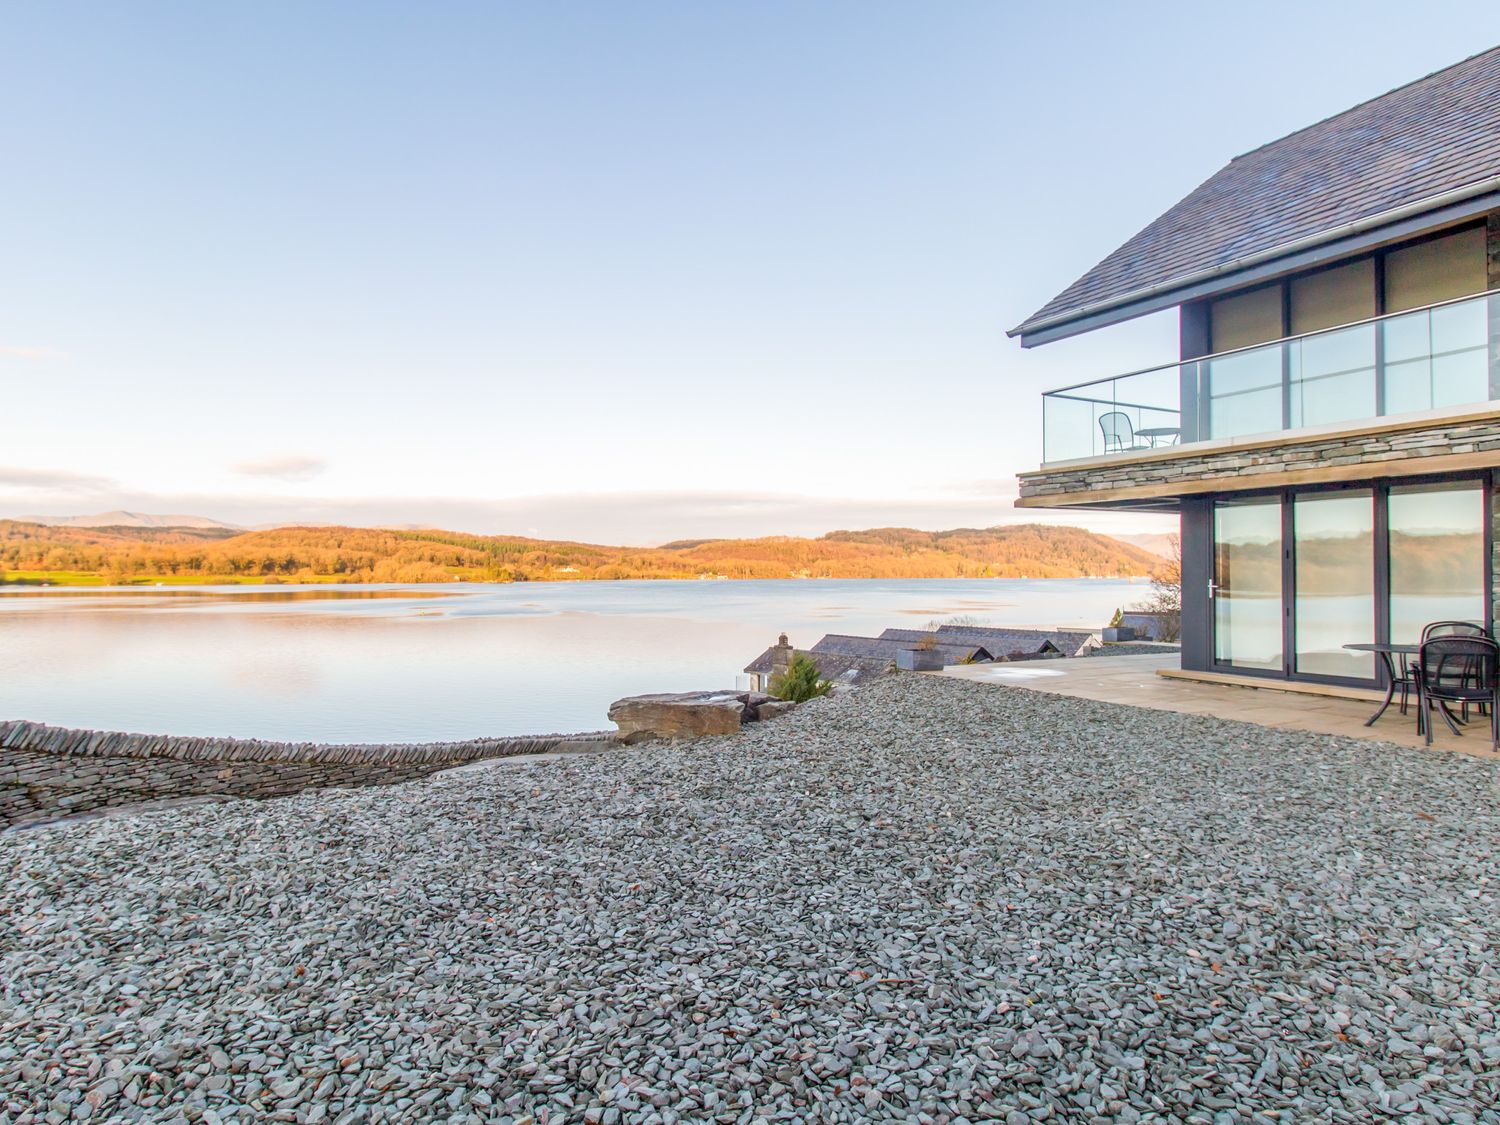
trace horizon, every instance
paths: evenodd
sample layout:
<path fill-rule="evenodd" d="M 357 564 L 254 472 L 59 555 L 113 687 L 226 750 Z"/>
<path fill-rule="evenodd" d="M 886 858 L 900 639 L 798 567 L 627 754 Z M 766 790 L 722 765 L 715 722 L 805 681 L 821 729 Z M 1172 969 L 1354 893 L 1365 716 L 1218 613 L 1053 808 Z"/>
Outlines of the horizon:
<path fill-rule="evenodd" d="M 813 10 L 782 2 L 741 11 L 672 4 L 627 10 L 590 3 L 565 10 L 268 4 L 249 12 L 165 2 L 94 11 L 86 22 L 55 6 L 15 7 L 4 17 L 12 48 L 0 91 L 31 110 L 0 125 L 11 170 L 0 190 L 0 374 L 8 383 L 9 442 L 0 459 L 0 515 L 210 511 L 226 522 L 441 526 L 481 533 L 616 543 L 820 534 L 837 527 L 1057 524 L 1114 534 L 1170 532 L 1172 516 L 1015 510 L 1015 475 L 1040 463 L 1042 390 L 1176 358 L 1176 319 L 1164 313 L 1028 352 L 1003 333 L 1232 157 L 1475 53 L 1474 28 L 1500 28 L 1489 5 L 1452 3 L 1396 38 L 1381 17 L 1278 3 L 1233 23 L 1181 5 L 1013 12 L 982 4 Z M 1182 60 L 1212 54 L 1217 78 L 1182 98 Z M 1301 81 L 1266 83 L 1267 57 Z M 1340 67 L 1326 66 L 1326 42 L 1344 42 Z"/>
<path fill-rule="evenodd" d="M 319 523 L 302 521 L 272 522 L 250 525 L 227 522 L 201 513 L 155 513 L 117 509 L 104 512 L 69 515 L 30 513 L 17 516 L 0 516 L 0 520 L 79 530 L 103 530 L 116 528 L 173 530 L 219 528 L 239 534 L 292 529 L 334 529 L 379 531 L 432 532 L 504 539 L 535 539 L 541 542 L 567 542 L 585 546 L 653 550 L 685 543 L 706 544 L 721 542 L 790 539 L 818 540 L 841 534 L 855 534 L 879 531 L 908 531 L 920 534 L 941 535 L 962 532 L 993 532 L 1030 527 L 1085 531 L 1139 547 L 1138 539 L 1148 541 L 1173 537 L 1176 531 L 1118 532 L 1096 532 L 1077 523 L 1029 520 L 983 525 L 957 525 L 941 527 L 922 527 L 899 524 L 831 527 L 820 532 L 799 533 L 777 532 L 755 535 L 692 536 L 653 542 L 641 542 L 546 538 L 511 532 L 478 532 L 439 524 L 393 523 L 358 524 L 337 522 Z M 108 521 L 113 516 L 125 517 L 125 521 Z"/>

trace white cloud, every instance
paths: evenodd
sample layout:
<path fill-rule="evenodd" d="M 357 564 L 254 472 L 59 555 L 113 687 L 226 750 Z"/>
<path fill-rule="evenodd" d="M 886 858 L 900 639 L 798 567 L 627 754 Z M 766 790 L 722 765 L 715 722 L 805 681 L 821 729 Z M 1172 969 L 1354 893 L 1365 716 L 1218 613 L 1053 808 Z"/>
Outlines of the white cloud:
<path fill-rule="evenodd" d="M 0 487 L 58 492 L 96 492 L 111 488 L 114 483 L 106 477 L 63 470 L 7 466 L 0 466 Z"/>
<path fill-rule="evenodd" d="M 0 356 L 7 356 L 27 360 L 36 361 L 62 358 L 62 353 L 52 348 L 28 346 L 0 346 Z"/>
<path fill-rule="evenodd" d="M 230 466 L 230 471 L 237 474 L 276 479 L 291 482 L 303 482 L 313 479 L 326 471 L 328 463 L 321 458 L 307 455 L 279 455 L 240 461 Z"/>

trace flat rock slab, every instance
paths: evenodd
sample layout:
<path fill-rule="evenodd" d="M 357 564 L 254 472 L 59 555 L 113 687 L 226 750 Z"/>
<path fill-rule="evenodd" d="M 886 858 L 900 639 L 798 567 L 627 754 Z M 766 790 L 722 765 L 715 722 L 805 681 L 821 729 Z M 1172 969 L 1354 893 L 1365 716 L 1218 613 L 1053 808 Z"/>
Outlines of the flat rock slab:
<path fill-rule="evenodd" d="M 608 718 L 619 727 L 618 739 L 627 744 L 654 738 L 677 739 L 737 733 L 744 721 L 753 721 L 756 713 L 749 693 L 728 691 L 701 691 L 697 692 L 656 694 L 628 697 L 615 702 L 609 707 Z"/>

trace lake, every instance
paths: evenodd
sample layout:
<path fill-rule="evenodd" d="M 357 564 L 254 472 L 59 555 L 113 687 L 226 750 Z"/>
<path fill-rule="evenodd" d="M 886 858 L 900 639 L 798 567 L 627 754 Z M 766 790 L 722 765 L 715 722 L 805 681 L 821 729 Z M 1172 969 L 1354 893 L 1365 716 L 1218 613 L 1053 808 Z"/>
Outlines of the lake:
<path fill-rule="evenodd" d="M 734 686 L 743 668 L 784 631 L 801 648 L 832 632 L 872 635 L 889 626 L 915 627 L 960 616 L 991 624 L 1102 628 L 1115 609 L 1145 598 L 1149 584 L 1119 580 L 788 580 L 779 581 L 644 581 L 396 586 L 259 586 L 59 589 L 11 588 L 0 591 L 0 717 L 109 730 L 334 742 L 434 740 L 607 729 L 606 710 L 611 700 L 631 694 Z"/>

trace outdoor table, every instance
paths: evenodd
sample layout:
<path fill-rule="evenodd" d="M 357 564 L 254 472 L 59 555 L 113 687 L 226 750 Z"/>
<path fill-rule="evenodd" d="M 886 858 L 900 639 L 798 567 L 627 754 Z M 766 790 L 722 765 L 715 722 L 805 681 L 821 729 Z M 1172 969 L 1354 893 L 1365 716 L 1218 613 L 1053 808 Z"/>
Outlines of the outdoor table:
<path fill-rule="evenodd" d="M 1149 439 L 1153 448 L 1157 447 L 1159 438 L 1170 438 L 1175 439 L 1180 437 L 1180 427 L 1163 426 L 1138 429 L 1134 432 L 1139 436 Z"/>
<path fill-rule="evenodd" d="M 1379 656 L 1384 665 L 1387 676 L 1387 684 L 1385 698 L 1375 713 L 1363 724 L 1368 727 L 1373 725 L 1390 705 L 1398 682 L 1406 677 L 1408 657 L 1419 655 L 1419 645 L 1407 643 L 1355 643 L 1342 646 L 1347 650 L 1374 653 Z M 1401 670 L 1398 676 L 1395 657 L 1401 657 Z"/>

